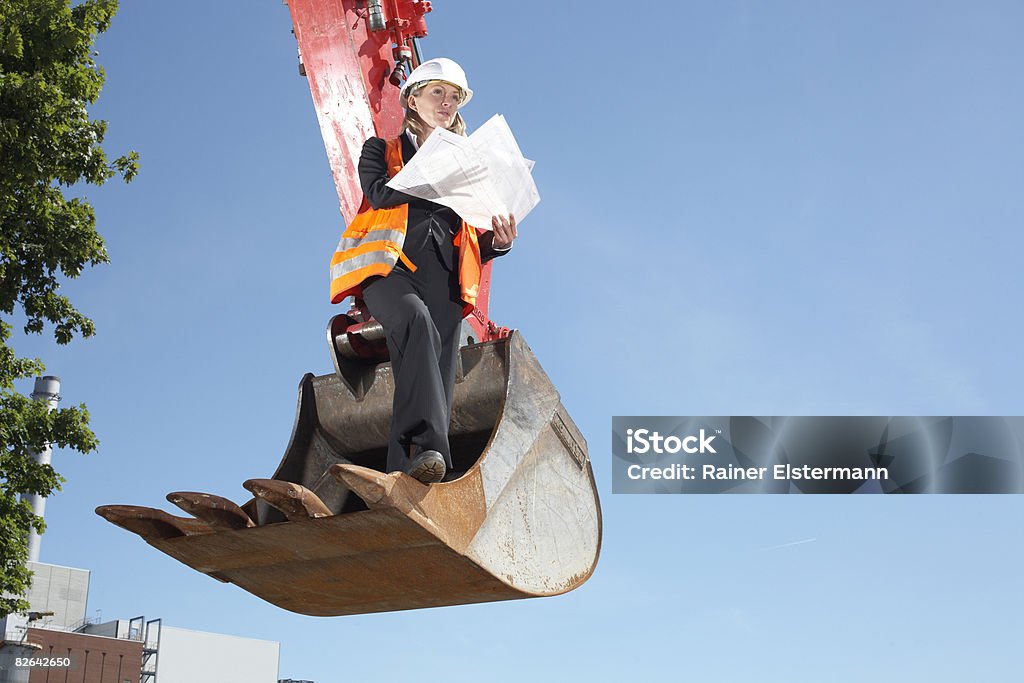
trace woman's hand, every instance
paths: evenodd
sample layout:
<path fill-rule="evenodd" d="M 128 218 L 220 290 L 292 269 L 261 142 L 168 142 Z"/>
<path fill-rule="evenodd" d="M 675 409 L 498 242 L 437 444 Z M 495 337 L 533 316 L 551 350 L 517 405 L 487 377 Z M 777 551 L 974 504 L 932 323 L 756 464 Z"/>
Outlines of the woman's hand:
<path fill-rule="evenodd" d="M 511 246 L 513 241 L 517 235 L 516 225 L 514 216 L 510 214 L 506 217 L 498 215 L 492 217 L 493 238 L 492 247 L 496 249 L 503 250 Z"/>

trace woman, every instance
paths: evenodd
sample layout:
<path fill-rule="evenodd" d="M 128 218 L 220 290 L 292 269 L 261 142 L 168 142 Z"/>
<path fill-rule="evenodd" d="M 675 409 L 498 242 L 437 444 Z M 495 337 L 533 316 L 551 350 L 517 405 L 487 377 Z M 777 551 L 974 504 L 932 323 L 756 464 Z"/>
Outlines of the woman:
<path fill-rule="evenodd" d="M 402 89 L 401 102 L 405 112 L 402 135 L 391 141 L 372 137 L 365 144 L 357 167 L 364 197 L 362 209 L 342 237 L 332 263 L 332 302 L 337 303 L 349 295 L 361 296 L 373 317 L 383 326 L 392 363 L 395 389 L 386 471 L 404 471 L 424 483 L 440 482 L 452 465 L 448 436 L 461 322 L 475 302 L 481 262 L 507 252 L 517 234 L 514 216 L 493 216 L 492 231 L 479 234 L 449 208 L 390 189 L 385 185 L 437 127 L 465 135 L 465 124 L 457 110 L 473 97 L 462 68 L 449 58 L 428 60 L 413 70 Z"/>

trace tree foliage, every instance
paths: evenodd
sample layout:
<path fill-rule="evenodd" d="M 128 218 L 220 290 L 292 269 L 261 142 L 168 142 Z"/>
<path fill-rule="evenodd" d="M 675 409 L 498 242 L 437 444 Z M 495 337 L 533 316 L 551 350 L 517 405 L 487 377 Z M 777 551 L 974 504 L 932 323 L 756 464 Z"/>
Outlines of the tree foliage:
<path fill-rule="evenodd" d="M 51 466 L 37 464 L 31 455 L 48 443 L 86 453 L 95 449 L 98 442 L 88 426 L 89 416 L 84 405 L 47 412 L 46 405 L 15 392 L 15 381 L 42 375 L 45 366 L 37 359 L 19 358 L 11 346 L 13 316 L 23 313 L 25 333 L 41 333 L 50 324 L 57 342 L 64 345 L 77 336 L 92 337 L 95 325 L 60 292 L 61 279 L 78 277 L 84 268 L 109 261 L 103 240 L 96 230 L 95 214 L 86 199 L 65 196 L 75 184 L 101 185 L 116 175 L 129 182 L 137 172 L 137 154 L 133 152 L 109 161 L 101 145 L 107 130 L 106 121 L 90 119 L 87 107 L 97 100 L 104 82 L 104 70 L 94 62 L 96 36 L 107 29 L 117 10 L 117 0 L 86 0 L 71 7 L 71 0 L 0 0 L 0 616 L 29 607 L 23 598 L 32 578 L 25 565 L 29 527 L 42 532 L 44 524 L 19 497 L 23 494 L 50 495 L 63 481 Z"/>

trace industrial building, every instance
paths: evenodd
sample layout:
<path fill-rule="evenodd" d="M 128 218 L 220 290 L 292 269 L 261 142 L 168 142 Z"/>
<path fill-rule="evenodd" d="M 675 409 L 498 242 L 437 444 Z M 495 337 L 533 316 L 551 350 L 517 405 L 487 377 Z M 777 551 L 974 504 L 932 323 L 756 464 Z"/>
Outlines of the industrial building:
<path fill-rule="evenodd" d="M 31 561 L 28 566 L 34 573 L 32 588 L 28 596 L 31 607 L 27 614 L 13 614 L 0 620 L 0 683 L 278 683 L 279 643 L 166 626 L 161 619 L 137 618 L 94 623 L 86 618 L 90 571 Z"/>

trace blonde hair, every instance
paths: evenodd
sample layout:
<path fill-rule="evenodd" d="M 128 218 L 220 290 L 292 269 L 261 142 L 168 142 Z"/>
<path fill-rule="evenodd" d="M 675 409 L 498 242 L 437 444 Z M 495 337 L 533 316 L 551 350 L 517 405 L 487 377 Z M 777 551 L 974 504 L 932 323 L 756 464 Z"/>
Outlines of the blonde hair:
<path fill-rule="evenodd" d="M 440 82 L 449 83 L 446 81 L 433 80 L 415 84 L 400 97 L 400 103 L 405 112 L 402 124 L 402 132 L 411 131 L 421 145 L 424 141 L 424 128 L 425 124 L 418 114 L 409 107 L 409 97 L 418 95 L 427 85 Z M 457 110 L 447 130 L 456 134 L 465 136 L 466 124 Z"/>

